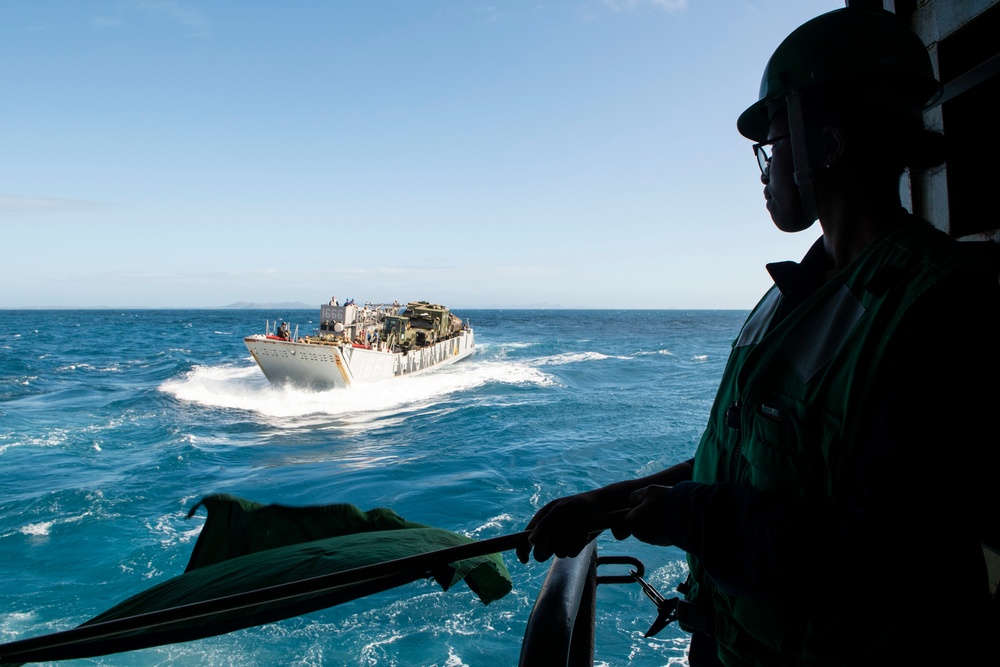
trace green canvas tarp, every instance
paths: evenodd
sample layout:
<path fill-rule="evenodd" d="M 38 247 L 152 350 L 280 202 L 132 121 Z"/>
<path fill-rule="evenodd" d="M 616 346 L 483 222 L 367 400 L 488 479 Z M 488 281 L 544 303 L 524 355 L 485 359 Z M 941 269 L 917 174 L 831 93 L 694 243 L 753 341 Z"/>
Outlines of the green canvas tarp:
<path fill-rule="evenodd" d="M 209 514 L 184 573 L 136 594 L 72 630 L 47 636 L 65 635 L 64 641 L 44 642 L 44 636 L 0 645 L 0 664 L 6 665 L 34 661 L 86 657 L 198 639 L 300 615 L 431 576 L 445 590 L 463 580 L 485 605 L 504 596 L 512 589 L 511 578 L 498 552 L 452 561 L 436 558 L 434 552 L 449 548 L 445 555 L 473 548 L 474 541 L 454 532 L 406 521 L 390 509 L 380 508 L 364 512 L 350 504 L 301 507 L 261 504 L 229 495 L 210 495 L 201 500 L 188 515 L 205 506 Z M 514 547 L 498 545 L 497 552 Z"/>
<path fill-rule="evenodd" d="M 353 505 L 341 504 L 301 507 L 278 505 L 264 505 L 233 496 L 218 494 L 205 497 L 189 511 L 189 518 L 203 505 L 208 513 L 205 525 L 196 543 L 185 571 L 189 572 L 267 550 L 295 547 L 321 551 L 325 562 L 318 568 L 321 572 L 333 572 L 473 542 L 468 538 L 453 532 L 405 520 L 390 509 L 379 508 L 363 512 Z M 499 553 L 452 563 L 431 573 L 445 591 L 463 579 L 486 605 L 511 591 L 510 576 Z"/>

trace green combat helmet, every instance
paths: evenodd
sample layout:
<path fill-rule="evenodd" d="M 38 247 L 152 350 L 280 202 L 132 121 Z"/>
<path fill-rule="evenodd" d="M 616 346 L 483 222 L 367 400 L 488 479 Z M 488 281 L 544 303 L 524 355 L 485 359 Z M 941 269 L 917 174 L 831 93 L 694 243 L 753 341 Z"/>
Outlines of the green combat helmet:
<path fill-rule="evenodd" d="M 932 65 L 925 46 L 919 37 L 891 12 L 847 7 L 823 14 L 801 25 L 781 42 L 766 65 L 760 86 L 759 99 L 739 116 L 736 127 L 742 135 L 754 141 L 765 141 L 769 127 L 768 104 L 780 101 L 794 93 L 805 92 L 811 87 L 826 84 L 848 85 L 850 90 L 878 92 L 879 101 L 867 96 L 867 100 L 892 104 L 902 111 L 915 115 L 937 102 L 943 92 L 940 83 L 935 79 Z"/>

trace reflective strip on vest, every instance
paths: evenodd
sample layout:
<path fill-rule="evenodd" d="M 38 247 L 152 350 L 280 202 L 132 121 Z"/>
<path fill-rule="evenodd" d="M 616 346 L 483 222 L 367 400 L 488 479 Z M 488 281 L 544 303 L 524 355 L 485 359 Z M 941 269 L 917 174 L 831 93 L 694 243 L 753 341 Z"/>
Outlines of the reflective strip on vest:
<path fill-rule="evenodd" d="M 785 341 L 780 351 L 793 367 L 802 382 L 807 382 L 836 355 L 847 339 L 851 331 L 865 312 L 864 307 L 845 284 L 816 312 L 811 315 L 799 328 L 801 334 Z"/>
<path fill-rule="evenodd" d="M 762 299 L 742 328 L 735 347 L 740 347 L 757 344 L 763 337 L 768 330 L 771 322 L 778 308 L 783 296 L 777 287 L 773 287 Z"/>

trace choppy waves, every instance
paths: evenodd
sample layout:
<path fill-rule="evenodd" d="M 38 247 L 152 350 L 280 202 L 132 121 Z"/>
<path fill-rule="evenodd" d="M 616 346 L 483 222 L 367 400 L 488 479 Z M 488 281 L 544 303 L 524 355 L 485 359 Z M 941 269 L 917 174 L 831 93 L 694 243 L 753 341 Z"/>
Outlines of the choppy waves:
<path fill-rule="evenodd" d="M 297 505 L 348 501 L 363 507 L 389 506 L 408 518 L 483 539 L 521 529 L 534 510 L 558 495 L 650 471 L 693 451 L 740 315 L 587 312 L 586 320 L 567 312 L 476 312 L 477 350 L 471 358 L 424 374 L 326 392 L 271 386 L 248 355 L 241 337 L 272 315 L 253 311 L 147 311 L 115 313 L 23 313 L 9 327 L 20 334 L 0 340 L 0 554 L 0 577 L 11 584 L 0 589 L 0 639 L 7 641 L 71 627 L 132 594 L 183 571 L 205 517 L 185 514 L 206 492 L 232 493 L 260 501 Z M 513 593 L 485 607 L 463 583 L 445 592 L 431 582 L 418 582 L 314 614 L 206 640 L 95 659 L 89 665 L 395 665 L 399 667 L 467 667 L 516 663 L 522 631 L 548 565 L 507 559 L 514 583 Z M 642 638 L 656 612 L 635 587 L 600 587 L 596 665 L 660 666 L 683 660 L 685 636 L 671 627 L 653 639 Z M 668 592 L 684 575 L 681 555 L 632 542 L 623 546 L 648 565 L 648 578 Z M 111 346 L 89 334 L 107 325 L 122 333 Z M 609 535 L 600 537 L 601 550 L 620 547 Z"/>

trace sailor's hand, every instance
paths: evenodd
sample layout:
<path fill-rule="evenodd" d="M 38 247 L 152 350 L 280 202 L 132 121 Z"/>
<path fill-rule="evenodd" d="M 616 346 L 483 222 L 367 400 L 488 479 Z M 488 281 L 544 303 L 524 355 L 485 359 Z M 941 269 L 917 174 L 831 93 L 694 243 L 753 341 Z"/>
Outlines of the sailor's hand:
<path fill-rule="evenodd" d="M 554 500 L 537 512 L 524 529 L 530 532 L 527 543 L 517 547 L 516 554 L 521 563 L 527 563 L 529 556 L 533 550 L 535 561 L 543 562 L 553 555 L 560 557 L 572 557 L 578 555 L 588 543 L 594 539 L 600 531 L 592 532 L 599 506 L 589 492 Z"/>
<path fill-rule="evenodd" d="M 651 485 L 634 491 L 630 496 L 629 503 L 631 507 L 630 511 L 619 521 L 612 526 L 612 533 L 616 539 L 621 540 L 633 536 L 645 543 L 661 546 L 670 546 L 671 542 L 666 537 L 663 529 L 669 519 L 663 509 L 665 502 L 665 497 L 672 487 L 668 486 Z"/>

